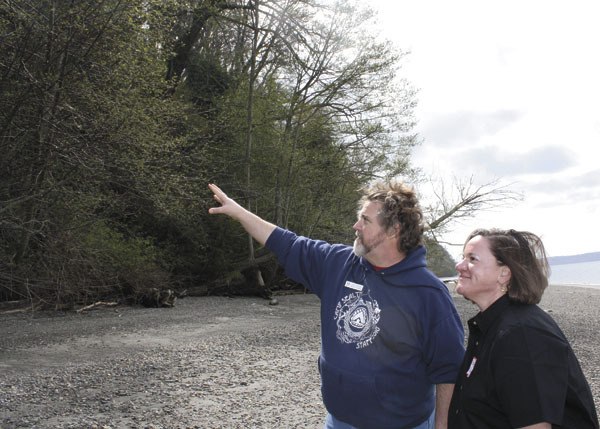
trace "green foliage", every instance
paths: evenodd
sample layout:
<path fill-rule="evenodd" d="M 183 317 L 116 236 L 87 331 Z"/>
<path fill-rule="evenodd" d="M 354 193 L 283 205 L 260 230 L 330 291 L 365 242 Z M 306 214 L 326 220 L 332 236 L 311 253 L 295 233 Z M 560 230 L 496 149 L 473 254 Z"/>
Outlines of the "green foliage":
<path fill-rule="evenodd" d="M 1 4 L 7 38 L 0 48 L 0 55 L 7 60 L 0 63 L 3 112 L 0 116 L 0 149 L 8 155 L 0 160 L 0 189 L 3 261 L 8 261 L 7 279 L 11 286 L 1 289 L 10 298 L 37 296 L 44 299 L 58 299 L 53 290 L 97 289 L 95 285 L 111 283 L 108 289 L 119 289 L 119 279 L 114 280 L 111 269 L 89 255 L 77 242 L 86 226 L 109 219 L 119 223 L 122 230 L 132 235 L 140 231 L 130 212 L 139 211 L 138 202 L 165 208 L 164 195 L 177 184 L 163 179 L 163 172 L 170 178 L 178 175 L 153 169 L 157 159 L 164 163 L 165 154 L 173 154 L 181 140 L 170 138 L 169 121 L 179 120 L 181 109 L 177 102 L 161 99 L 169 87 L 164 80 L 164 54 L 154 45 L 148 44 L 148 33 L 139 23 L 142 2 L 111 2 L 41 3 L 34 9 L 27 1 Z M 89 282 L 76 272 L 79 265 L 89 273 Z"/>
<path fill-rule="evenodd" d="M 128 297 L 141 295 L 144 290 L 154 288 L 160 289 L 168 286 L 168 279 L 166 274 L 160 267 L 157 261 L 161 260 L 159 251 L 149 239 L 140 237 L 127 237 L 123 234 L 112 229 L 103 223 L 98 223 L 91 226 L 87 233 L 82 238 L 82 244 L 83 252 L 90 255 L 94 255 L 94 266 L 101 267 L 104 272 L 109 273 L 118 280 L 118 284 L 123 296 Z"/>
<path fill-rule="evenodd" d="M 127 238 L 121 233 L 109 228 L 105 223 L 97 223 L 90 226 L 89 230 L 82 238 L 82 245 L 84 249 L 94 255 L 107 266 L 111 266 L 113 270 L 117 272 L 130 270 L 137 266 L 144 266 L 151 265 L 158 257 L 157 251 L 149 240 L 141 237 Z"/>
<path fill-rule="evenodd" d="M 332 241 L 351 242 L 358 188 L 375 177 L 411 173 L 410 160 L 413 95 L 408 87 L 395 87 L 393 77 L 402 54 L 368 36 L 364 28 L 370 18 L 350 7 L 330 9 L 310 1 L 282 3 L 274 1 L 260 2 L 261 11 L 249 10 L 247 2 L 157 0 L 52 2 L 13 1 L 0 3 L 0 152 L 0 299 L 40 299 L 49 303 L 68 302 L 84 303 L 110 296 L 127 296 L 148 288 L 186 288 L 235 271 L 249 257 L 247 236 L 235 222 L 206 214 L 212 203 L 205 185 L 214 181 L 243 204 L 265 218 L 303 234 Z M 256 38 L 250 23 L 257 12 L 261 26 Z"/>
<path fill-rule="evenodd" d="M 425 242 L 427 250 L 427 260 L 429 268 L 439 277 L 451 277 L 456 275 L 456 269 L 455 267 L 456 263 L 447 250 L 440 244 L 430 239 Z"/>

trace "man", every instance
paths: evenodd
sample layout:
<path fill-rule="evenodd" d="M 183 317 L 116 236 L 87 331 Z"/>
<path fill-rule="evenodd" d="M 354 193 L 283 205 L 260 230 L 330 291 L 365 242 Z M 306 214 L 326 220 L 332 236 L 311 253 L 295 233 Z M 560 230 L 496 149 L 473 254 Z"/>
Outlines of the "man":
<path fill-rule="evenodd" d="M 353 247 L 309 239 L 280 228 L 262 219 L 239 205 L 214 184 L 208 185 L 220 206 L 209 209 L 210 214 L 225 214 L 238 221 L 252 237 L 275 253 L 288 276 L 313 291 L 321 299 L 321 327 L 322 347 L 319 363 L 323 401 L 328 412 L 324 429 L 376 428 L 446 429 L 448 407 L 457 373 L 464 354 L 464 331 L 449 292 L 443 283 L 426 268 L 425 249 L 422 245 L 423 217 L 414 191 L 400 182 L 386 185 L 378 184 L 365 191 L 355 225 L 356 237 Z"/>

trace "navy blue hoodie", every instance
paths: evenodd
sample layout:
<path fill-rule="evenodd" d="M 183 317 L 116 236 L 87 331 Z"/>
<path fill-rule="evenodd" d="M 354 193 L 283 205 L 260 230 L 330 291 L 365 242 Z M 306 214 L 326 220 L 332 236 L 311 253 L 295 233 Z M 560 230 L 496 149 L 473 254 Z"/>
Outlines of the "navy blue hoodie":
<path fill-rule="evenodd" d="M 321 325 L 322 347 L 319 363 L 323 401 L 328 411 L 338 419 L 359 428 L 385 429 L 411 428 L 425 421 L 435 409 L 435 384 L 454 384 L 464 355 L 464 334 L 461 322 L 451 297 L 445 285 L 426 268 L 425 249 L 421 246 L 408 253 L 402 261 L 391 267 L 378 271 L 366 260 L 355 255 L 351 247 L 301 237 L 281 228 L 276 228 L 265 245 L 275 253 L 290 278 L 306 286 L 321 299 Z"/>

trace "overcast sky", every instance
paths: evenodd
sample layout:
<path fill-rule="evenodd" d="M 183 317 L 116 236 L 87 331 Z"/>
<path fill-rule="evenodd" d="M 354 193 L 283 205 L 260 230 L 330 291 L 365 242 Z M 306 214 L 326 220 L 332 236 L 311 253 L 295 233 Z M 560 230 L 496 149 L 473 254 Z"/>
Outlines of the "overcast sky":
<path fill-rule="evenodd" d="M 504 183 L 514 183 L 510 189 L 524 193 L 524 201 L 496 212 L 482 213 L 473 220 L 456 226 L 455 231 L 443 238 L 451 242 L 462 243 L 467 234 L 477 227 L 496 227 L 528 230 L 542 236 L 550 257 L 600 251 L 600 148 L 600 26 L 597 22 L 600 12 L 600 2 L 575 0 L 565 1 L 504 0 L 500 1 L 366 0 L 379 14 L 379 26 L 384 35 L 410 54 L 405 60 L 401 74 L 418 89 L 417 130 L 424 142 L 414 153 L 413 163 L 423 169 L 448 178 L 473 176 L 481 184 L 498 177 Z M 461 249 L 457 247 L 449 250 L 456 256 Z"/>

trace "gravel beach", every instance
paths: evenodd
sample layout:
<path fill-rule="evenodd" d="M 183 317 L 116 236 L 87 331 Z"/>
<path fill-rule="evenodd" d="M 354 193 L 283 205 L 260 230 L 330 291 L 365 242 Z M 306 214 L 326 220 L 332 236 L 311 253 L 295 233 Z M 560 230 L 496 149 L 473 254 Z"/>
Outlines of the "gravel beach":
<path fill-rule="evenodd" d="M 319 378 L 316 364 L 319 351 L 319 302 L 313 294 L 278 295 L 279 305 L 270 305 L 268 300 L 257 298 L 193 297 L 178 300 L 174 308 L 153 309 L 125 307 L 101 308 L 82 313 L 0 313 L 0 428 L 228 428 L 321 428 L 324 413 L 319 390 Z M 554 317 L 571 342 L 591 386 L 598 410 L 600 403 L 600 289 L 568 286 L 550 286 L 540 306 Z M 476 313 L 476 307 L 457 295 L 453 295 L 463 322 Z"/>

